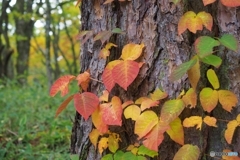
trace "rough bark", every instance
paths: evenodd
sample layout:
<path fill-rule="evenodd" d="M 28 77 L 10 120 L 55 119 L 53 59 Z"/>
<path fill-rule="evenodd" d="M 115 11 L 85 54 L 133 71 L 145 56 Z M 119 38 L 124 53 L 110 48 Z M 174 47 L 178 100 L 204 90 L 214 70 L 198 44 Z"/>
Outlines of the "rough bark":
<path fill-rule="evenodd" d="M 225 32 L 233 33 L 236 37 L 240 37 L 239 29 L 240 22 L 239 9 L 230 9 L 222 6 L 219 2 L 204 8 L 201 0 L 190 0 L 182 2 L 176 6 L 171 3 L 167 0 L 154 0 L 150 1 L 144 0 L 133 0 L 130 2 L 121 2 L 115 1 L 110 4 L 103 5 L 104 1 L 90 0 L 83 0 L 81 7 L 81 16 L 82 30 L 92 30 L 96 33 L 106 30 L 109 30 L 118 27 L 127 33 L 123 35 L 113 35 L 109 41 L 118 45 L 118 49 L 112 49 L 109 61 L 119 58 L 123 46 L 130 42 L 135 43 L 144 43 L 146 47 L 140 61 L 145 62 L 139 74 L 134 83 L 129 86 L 127 92 L 117 86 L 111 91 L 111 95 L 115 95 L 120 97 L 122 101 L 133 100 L 141 96 L 145 96 L 156 88 L 159 87 L 168 93 L 170 98 L 175 98 L 182 89 L 190 87 L 186 76 L 175 82 L 170 82 L 168 77 L 176 66 L 189 60 L 194 52 L 192 46 L 195 39 L 202 34 L 206 35 L 218 36 Z M 240 134 L 238 129 L 232 145 L 227 145 L 223 137 L 226 126 L 226 121 L 219 121 L 218 128 L 213 128 L 204 126 L 201 131 L 191 128 L 185 128 L 185 144 L 193 144 L 198 146 L 201 151 L 200 159 L 210 159 L 209 152 L 214 151 L 219 152 L 226 148 L 240 152 L 239 140 Z M 86 160 L 101 159 L 89 142 L 88 135 L 92 127 L 91 119 L 84 121 L 79 114 L 76 114 L 75 122 L 73 127 L 72 134 L 71 152 L 80 154 L 80 159 Z M 191 10 L 198 12 L 204 10 L 211 13 L 214 18 L 214 27 L 212 32 L 204 31 L 194 35 L 186 32 L 182 35 L 178 35 L 177 30 L 177 25 L 180 18 L 186 10 Z M 239 58 L 239 54 L 234 53 L 227 50 L 223 50 L 218 53 L 224 60 L 223 66 L 217 70 L 221 76 L 222 88 L 230 89 L 240 98 L 239 90 L 240 86 L 239 82 L 240 78 Z M 90 68 L 92 78 L 100 80 L 104 68 L 108 61 L 98 58 L 99 52 L 102 46 L 101 42 L 90 40 L 81 47 L 81 73 Z M 159 148 L 159 156 L 154 159 L 165 160 L 172 160 L 174 155 L 181 146 L 171 140 L 167 134 L 165 138 Z M 133 126 L 131 121 L 124 120 L 122 128 L 125 132 L 120 134 L 122 141 L 122 149 L 137 139 L 133 132 Z M 239 102 L 237 106 L 232 113 L 228 113 L 219 106 L 210 114 L 221 120 L 230 120 L 235 119 L 237 113 L 240 113 Z M 194 109 L 185 109 L 179 118 L 183 119 L 192 115 L 207 115 L 199 105 Z M 89 91 L 97 94 L 104 89 L 104 86 L 96 81 L 92 81 Z M 204 74 L 199 85 L 199 89 L 207 85 Z M 119 132 L 114 126 L 112 130 Z M 205 66 L 204 72 L 209 66 Z"/>

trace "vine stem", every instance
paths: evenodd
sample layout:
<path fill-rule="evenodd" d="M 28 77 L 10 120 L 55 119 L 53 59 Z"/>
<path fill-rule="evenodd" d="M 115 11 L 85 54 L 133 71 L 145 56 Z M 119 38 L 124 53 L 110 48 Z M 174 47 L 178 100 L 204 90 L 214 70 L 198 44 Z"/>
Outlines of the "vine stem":
<path fill-rule="evenodd" d="M 103 82 L 98 80 L 91 77 L 90 78 L 91 80 L 96 81 L 103 84 Z"/>

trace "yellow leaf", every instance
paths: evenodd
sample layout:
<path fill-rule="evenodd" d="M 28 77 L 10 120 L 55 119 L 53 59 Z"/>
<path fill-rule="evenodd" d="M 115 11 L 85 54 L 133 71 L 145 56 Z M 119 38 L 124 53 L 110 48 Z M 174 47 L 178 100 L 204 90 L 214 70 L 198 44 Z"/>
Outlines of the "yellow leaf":
<path fill-rule="evenodd" d="M 140 56 L 142 52 L 143 47 L 144 49 L 144 44 L 139 44 L 141 45 L 131 43 L 126 45 L 125 45 L 122 51 L 122 54 L 120 58 L 122 58 L 124 60 L 135 60 L 140 57 Z"/>
<path fill-rule="evenodd" d="M 130 105 L 134 103 L 134 102 L 129 100 L 129 101 L 124 102 L 122 105 L 122 107 L 123 109 Z"/>
<path fill-rule="evenodd" d="M 187 75 L 188 73 L 188 78 L 193 89 L 196 90 L 196 88 L 200 78 L 200 65 L 199 60 L 197 56 L 195 56 L 194 55 L 193 60 L 194 58 L 198 60 L 197 61 L 195 65 L 191 68 L 188 70 Z"/>
<path fill-rule="evenodd" d="M 183 124 L 184 127 L 195 127 L 193 126 L 197 125 L 196 128 L 201 130 L 202 124 L 202 117 L 198 116 L 192 116 L 188 118 L 186 118 L 184 119 Z"/>
<path fill-rule="evenodd" d="M 151 107 L 158 106 L 159 102 L 160 101 L 156 101 L 155 99 L 155 101 L 149 98 L 147 98 L 143 100 L 140 107 L 142 111 Z"/>
<path fill-rule="evenodd" d="M 92 117 L 92 121 L 94 125 L 99 131 L 101 133 L 106 133 L 108 130 L 108 125 L 105 124 L 102 119 L 103 115 L 102 114 L 101 108 L 98 106 L 96 110 L 93 112 Z"/>
<path fill-rule="evenodd" d="M 158 87 L 154 92 L 150 94 L 151 99 L 154 100 L 160 100 L 165 98 L 169 95 L 165 92 L 162 92 Z"/>
<path fill-rule="evenodd" d="M 91 142 L 94 146 L 96 149 L 97 145 L 97 144 L 99 136 L 100 135 L 102 134 L 96 129 L 93 129 L 89 134 L 89 138 Z"/>
<path fill-rule="evenodd" d="M 233 93 L 227 90 L 220 90 L 218 91 L 219 101 L 223 108 L 224 109 L 229 112 L 231 112 L 233 106 L 234 107 L 236 106 L 238 101 L 237 96 Z"/>
<path fill-rule="evenodd" d="M 109 43 L 106 44 L 105 48 L 108 50 L 112 48 L 112 47 L 116 47 L 118 46 L 114 44 L 109 42 Z"/>
<path fill-rule="evenodd" d="M 191 144 L 186 144 L 184 145 L 178 150 L 173 159 L 174 160 L 198 160 L 199 158 L 200 153 L 200 149 L 196 146 L 190 145 Z"/>
<path fill-rule="evenodd" d="M 108 146 L 108 138 L 104 137 L 102 137 L 99 142 L 98 146 L 98 150 L 101 155 L 102 153 Z"/>
<path fill-rule="evenodd" d="M 240 126 L 240 115 L 239 113 L 236 119 L 238 122 Z"/>
<path fill-rule="evenodd" d="M 109 92 L 106 90 L 104 90 L 103 93 L 104 94 L 99 97 L 99 101 L 103 101 L 108 102 Z"/>
<path fill-rule="evenodd" d="M 190 108 L 195 108 L 197 101 L 197 95 L 193 88 L 190 88 L 182 98 L 182 99 L 187 107 L 187 105 L 190 105 Z"/>
<path fill-rule="evenodd" d="M 228 143 L 229 144 L 231 144 L 234 133 L 236 128 L 239 124 L 236 120 L 231 120 L 233 121 L 229 121 L 229 123 L 227 125 L 227 130 L 226 128 L 224 136 L 226 140 Z"/>
<path fill-rule="evenodd" d="M 214 89 L 218 89 L 219 87 L 219 83 L 218 78 L 214 70 L 210 69 L 207 71 L 207 77 L 209 81 L 210 82 Z"/>
<path fill-rule="evenodd" d="M 115 133 L 111 133 L 109 136 L 108 141 L 108 146 L 109 150 L 113 153 L 115 153 L 119 147 L 118 141 L 119 142 L 121 140 L 119 134 Z"/>
<path fill-rule="evenodd" d="M 200 101 L 202 106 L 205 111 L 210 112 L 215 108 L 218 102 L 218 92 L 215 90 L 210 89 L 212 88 L 203 88 L 203 89 L 200 93 Z"/>
<path fill-rule="evenodd" d="M 108 49 L 105 48 L 101 49 L 101 50 L 99 54 L 99 57 L 105 59 L 110 55 L 110 51 Z"/>
<path fill-rule="evenodd" d="M 181 123 L 181 121 L 179 117 L 178 116 L 175 120 L 170 123 L 170 129 L 166 131 L 173 141 L 182 145 L 184 145 L 184 134 L 183 127 Z"/>
<path fill-rule="evenodd" d="M 204 11 L 200 12 L 197 14 L 197 17 L 201 18 L 202 22 L 203 25 L 210 31 L 211 31 L 213 23 L 213 19 L 211 15 L 212 14 L 207 13 Z"/>
<path fill-rule="evenodd" d="M 205 123 L 209 126 L 217 127 L 216 122 L 217 122 L 216 118 L 208 116 L 207 116 L 203 119 L 204 123 Z"/>
<path fill-rule="evenodd" d="M 189 30 L 190 31 L 193 33 L 196 33 L 198 29 L 199 30 L 202 30 L 203 29 L 203 25 L 202 21 L 200 17 L 196 16 L 197 17 L 191 18 L 186 22 L 187 26 L 187 27 Z"/>
<path fill-rule="evenodd" d="M 178 23 L 178 33 L 179 35 L 183 33 L 188 27 L 187 26 L 187 21 L 190 19 L 194 18 L 196 15 L 193 11 L 189 11 L 185 13 L 180 19 Z"/>
<path fill-rule="evenodd" d="M 127 107 L 124 111 L 124 115 L 126 119 L 130 118 L 135 121 L 136 121 L 136 120 L 140 115 L 141 111 L 139 107 L 136 105 L 131 105 Z"/>

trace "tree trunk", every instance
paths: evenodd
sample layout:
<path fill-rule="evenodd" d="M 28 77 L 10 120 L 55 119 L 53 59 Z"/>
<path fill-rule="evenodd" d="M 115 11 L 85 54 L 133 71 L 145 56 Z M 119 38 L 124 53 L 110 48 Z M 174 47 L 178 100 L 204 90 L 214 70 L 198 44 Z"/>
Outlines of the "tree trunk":
<path fill-rule="evenodd" d="M 117 86 L 111 91 L 111 95 L 115 95 L 120 97 L 122 101 L 135 100 L 141 96 L 145 96 L 159 87 L 169 94 L 170 99 L 176 98 L 182 89 L 190 87 L 186 75 L 180 80 L 173 82 L 169 82 L 169 76 L 175 67 L 180 64 L 189 60 L 195 54 L 192 47 L 195 39 L 201 35 L 209 35 L 217 37 L 226 32 L 232 33 L 235 37 L 240 38 L 240 10 L 236 8 L 229 8 L 225 7 L 218 1 L 211 5 L 204 7 L 201 0 L 194 0 L 182 1 L 177 6 L 171 3 L 167 0 L 154 0 L 150 1 L 144 0 L 132 0 L 129 2 L 121 2 L 115 1 L 110 4 L 103 5 L 104 0 L 83 0 L 81 6 L 81 30 L 92 30 L 95 34 L 101 31 L 110 30 L 117 27 L 126 32 L 124 35 L 114 35 L 110 38 L 110 42 L 114 43 L 119 47 L 116 49 L 112 49 L 109 61 L 119 59 L 123 46 L 129 43 L 144 43 L 146 47 L 140 59 L 144 64 L 133 84 L 129 86 L 127 92 Z M 217 128 L 203 126 L 201 132 L 195 128 L 184 128 L 185 144 L 190 144 L 197 145 L 201 152 L 200 159 L 210 159 L 209 155 L 210 151 L 220 152 L 227 148 L 240 153 L 240 133 L 239 129 L 236 131 L 232 145 L 228 145 L 223 137 L 227 122 L 225 121 L 218 121 Z M 94 147 L 89 141 L 88 135 L 92 128 L 92 124 L 91 119 L 85 121 L 77 112 L 72 132 L 71 152 L 79 154 L 81 159 L 86 160 L 100 159 L 100 155 L 96 153 Z M 224 62 L 217 72 L 221 75 L 220 81 L 222 89 L 228 89 L 234 92 L 240 99 L 240 85 L 239 50 L 237 54 L 227 50 L 223 50 L 217 53 L 223 58 Z M 196 13 L 201 11 L 205 11 L 211 14 L 214 20 L 214 26 L 211 32 L 204 30 L 195 35 L 188 32 L 178 36 L 177 24 L 181 16 L 190 9 Z M 99 52 L 102 46 L 101 42 L 90 40 L 81 47 L 81 73 L 90 68 L 91 77 L 102 81 L 101 76 L 108 61 L 98 58 Z M 153 159 L 166 160 L 172 160 L 175 154 L 181 146 L 172 141 L 166 133 L 164 140 L 159 147 L 159 156 Z M 125 131 L 120 133 L 122 141 L 121 148 L 127 147 L 129 144 L 133 144 L 137 136 L 133 134 L 134 129 L 131 121 L 127 120 L 123 120 L 123 125 L 121 129 Z M 235 119 L 236 115 L 240 112 L 239 102 L 237 106 L 231 113 L 226 112 L 219 104 L 211 114 L 218 119 L 227 120 Z M 193 115 L 210 115 L 203 111 L 202 107 L 198 104 L 195 109 L 185 109 L 180 116 L 182 120 Z M 97 94 L 105 89 L 100 82 L 92 81 L 89 91 Z M 200 91 L 207 83 L 204 74 L 199 85 Z M 113 127 L 112 130 L 119 133 L 119 129 Z M 205 73 L 207 66 L 202 72 Z"/>

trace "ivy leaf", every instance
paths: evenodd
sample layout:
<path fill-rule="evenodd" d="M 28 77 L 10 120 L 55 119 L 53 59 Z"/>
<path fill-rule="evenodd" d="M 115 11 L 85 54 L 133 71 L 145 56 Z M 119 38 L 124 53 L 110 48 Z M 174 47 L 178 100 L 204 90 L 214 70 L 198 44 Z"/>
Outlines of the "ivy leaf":
<path fill-rule="evenodd" d="M 202 117 L 198 116 L 192 116 L 188 118 L 186 118 L 184 119 L 183 124 L 184 127 L 192 127 L 196 126 L 196 128 L 201 130 L 202 124 Z"/>
<path fill-rule="evenodd" d="M 98 106 L 96 110 L 92 113 L 92 121 L 94 125 L 100 133 L 105 134 L 103 133 L 107 133 L 108 129 L 108 125 L 104 122 L 103 121 L 103 116 L 100 106 Z"/>
<path fill-rule="evenodd" d="M 140 139 L 148 133 L 158 122 L 158 118 L 155 112 L 151 111 L 146 111 L 142 113 L 137 120 L 136 119 L 134 133 L 138 135 L 138 139 Z"/>
<path fill-rule="evenodd" d="M 121 126 L 122 124 L 122 106 L 121 106 L 122 104 L 120 98 L 116 96 L 114 96 L 111 101 L 111 103 L 104 103 L 100 105 L 101 110 L 102 110 L 103 115 L 102 119 L 103 117 L 103 122 L 108 125 L 116 125 Z"/>
<path fill-rule="evenodd" d="M 202 58 L 201 61 L 205 63 L 213 66 L 217 68 L 221 65 L 222 61 L 223 60 L 219 57 L 215 55 L 209 55 L 207 56 Z"/>
<path fill-rule="evenodd" d="M 114 160 L 122 160 L 123 158 L 124 152 L 122 150 L 118 150 L 114 155 Z"/>
<path fill-rule="evenodd" d="M 97 129 L 93 129 L 89 134 L 89 138 L 91 142 L 94 146 L 96 149 L 97 147 L 97 145 L 98 139 L 101 134 Z"/>
<path fill-rule="evenodd" d="M 94 94 L 90 92 L 85 92 L 81 94 L 80 93 L 76 93 L 73 98 L 74 100 L 74 105 L 77 111 L 80 115 L 84 117 L 85 120 L 87 120 L 90 115 L 96 110 L 99 104 L 99 102 L 98 97 Z"/>
<path fill-rule="evenodd" d="M 182 98 L 182 99 L 184 102 L 186 106 L 190 105 L 190 108 L 195 108 L 195 107 L 197 103 L 197 95 L 194 89 L 192 88 L 190 88 Z"/>
<path fill-rule="evenodd" d="M 130 118 L 135 121 L 136 121 L 139 116 L 140 116 L 141 110 L 137 105 L 131 105 L 127 107 L 124 111 L 124 115 L 126 119 Z"/>
<path fill-rule="evenodd" d="M 238 121 L 234 120 L 230 121 L 229 122 L 227 125 L 227 130 L 226 128 L 224 136 L 228 144 L 231 144 L 232 143 L 232 139 L 236 128 L 239 124 Z"/>
<path fill-rule="evenodd" d="M 238 50 L 238 41 L 233 35 L 229 34 L 224 34 L 219 40 L 221 44 L 229 49 L 234 51 L 237 52 Z"/>
<path fill-rule="evenodd" d="M 163 121 L 168 124 L 170 123 L 180 115 L 183 110 L 185 106 L 185 105 L 182 99 L 178 99 L 174 100 L 169 100 L 165 102 L 162 108 L 160 117 L 162 121 Z"/>
<path fill-rule="evenodd" d="M 233 106 L 234 107 L 236 106 L 238 101 L 237 96 L 233 93 L 227 90 L 219 90 L 218 93 L 219 101 L 223 108 L 224 109 L 229 112 L 231 112 Z"/>
<path fill-rule="evenodd" d="M 221 0 L 221 3 L 226 6 L 229 7 L 235 7 L 240 6 L 240 1 L 238 0 Z"/>
<path fill-rule="evenodd" d="M 216 1 L 217 0 L 203 0 L 204 6 L 205 6 L 212 3 Z"/>
<path fill-rule="evenodd" d="M 174 160 L 197 160 L 199 158 L 200 152 L 199 148 L 196 146 L 188 144 L 185 144 L 185 145 L 181 147 L 175 155 L 173 159 Z"/>
<path fill-rule="evenodd" d="M 69 96 L 65 101 L 64 99 L 64 103 L 63 101 L 60 106 L 58 108 L 55 115 L 55 118 L 65 109 L 72 99 L 73 99 L 74 95 Z"/>
<path fill-rule="evenodd" d="M 120 58 L 122 58 L 124 60 L 135 60 L 140 57 L 142 53 L 142 49 L 144 48 L 144 44 L 139 44 L 141 45 L 131 43 L 126 45 L 125 45 L 123 49 L 122 50 L 122 54 Z"/>
<path fill-rule="evenodd" d="M 140 98 L 136 100 L 135 104 L 141 104 L 140 109 L 141 107 L 141 111 L 145 111 L 143 110 L 156 106 L 158 106 L 159 102 L 160 101 L 153 100 L 147 97 L 140 97 Z"/>
<path fill-rule="evenodd" d="M 90 77 L 90 73 L 88 71 L 84 71 L 86 72 L 79 74 L 76 78 L 77 82 L 78 80 L 78 85 L 80 85 L 83 90 L 86 91 L 87 91 L 88 85 L 89 87 Z"/>
<path fill-rule="evenodd" d="M 113 158 L 113 154 L 108 154 L 104 155 L 101 159 L 102 160 L 115 160 Z M 79 156 L 78 157 L 79 159 Z"/>
<path fill-rule="evenodd" d="M 122 61 L 118 64 L 112 69 L 112 74 L 114 81 L 126 90 L 127 90 L 127 88 L 134 80 L 137 76 L 139 72 L 139 67 L 137 62 L 129 60 L 125 60 L 127 61 Z"/>
<path fill-rule="evenodd" d="M 102 154 L 102 152 L 106 149 L 108 148 L 108 138 L 104 137 L 103 137 L 99 140 L 98 149 L 99 152 L 101 156 Z"/>
<path fill-rule="evenodd" d="M 184 145 L 184 134 L 183 127 L 181 123 L 181 121 L 179 117 L 178 116 L 175 120 L 170 123 L 170 129 L 169 129 L 166 131 L 167 133 L 171 138 L 171 139 L 177 143 L 182 144 L 180 145 Z"/>
<path fill-rule="evenodd" d="M 191 32 L 195 34 L 197 31 L 198 30 L 202 30 L 203 29 L 203 25 L 201 24 L 203 24 L 202 20 L 198 15 L 197 17 L 195 13 L 194 12 L 195 16 L 190 18 L 189 18 L 187 22 L 186 21 L 187 27 L 189 30 Z"/>
<path fill-rule="evenodd" d="M 72 75 L 66 75 L 64 76 L 63 76 L 57 79 L 53 84 L 50 89 L 50 96 L 53 97 L 59 92 L 57 91 L 61 91 L 61 95 L 62 97 L 66 95 L 67 94 L 69 90 L 68 91 L 68 86 L 71 80 L 75 79 L 76 77 Z"/>
<path fill-rule="evenodd" d="M 207 72 L 207 77 L 209 81 L 213 87 L 214 89 L 218 89 L 219 87 L 219 83 L 218 78 L 214 70 L 213 69 L 209 69 Z"/>
<path fill-rule="evenodd" d="M 154 157 L 158 155 L 158 152 L 157 152 L 153 150 L 148 149 L 148 148 L 143 145 L 141 145 L 138 150 L 138 155 L 139 155 L 145 156 L 146 155 L 153 158 Z"/>
<path fill-rule="evenodd" d="M 217 121 L 215 117 L 206 116 L 206 118 L 205 116 L 203 120 L 204 122 L 205 123 L 209 126 L 217 127 L 216 123 Z"/>
<path fill-rule="evenodd" d="M 180 35 L 188 28 L 187 23 L 187 21 L 190 19 L 192 19 L 197 16 L 196 15 L 193 11 L 189 11 L 185 13 L 180 19 L 178 23 L 178 34 Z"/>
<path fill-rule="evenodd" d="M 194 44 L 195 48 L 195 50 L 198 54 L 201 57 L 199 58 L 203 58 L 213 53 L 213 48 L 220 45 L 219 41 L 216 40 L 208 36 L 202 36 L 198 38 L 197 38 Z"/>
<path fill-rule="evenodd" d="M 200 78 L 200 65 L 199 60 L 197 56 L 196 56 L 194 57 L 193 58 L 193 59 L 197 59 L 197 62 L 187 71 L 188 77 L 188 78 L 193 89 L 196 90 L 196 88 Z"/>
<path fill-rule="evenodd" d="M 210 112 L 215 108 L 218 102 L 218 91 L 214 90 L 213 90 L 210 88 L 203 88 L 203 89 L 200 93 L 200 101 L 202 106 L 205 111 Z"/>
<path fill-rule="evenodd" d="M 113 153 L 115 153 L 119 147 L 119 141 L 121 140 L 119 136 L 119 134 L 115 133 L 111 133 L 108 138 L 108 146 L 109 150 Z"/>
<path fill-rule="evenodd" d="M 163 92 L 158 88 L 152 93 L 150 93 L 150 95 L 151 99 L 157 101 L 155 100 L 160 100 L 165 98 L 169 95 L 165 92 Z"/>
<path fill-rule="evenodd" d="M 197 15 L 197 17 L 198 17 L 202 20 L 202 24 L 210 31 L 211 31 L 213 23 L 213 19 L 211 15 L 212 14 L 207 13 L 203 11 L 201 13 L 200 11 Z"/>
<path fill-rule="evenodd" d="M 179 79 L 192 67 L 196 64 L 197 60 L 198 59 L 191 59 L 190 61 L 180 64 L 182 65 L 177 66 L 177 68 L 171 73 L 170 77 L 169 77 L 171 81 L 175 81 Z"/>

